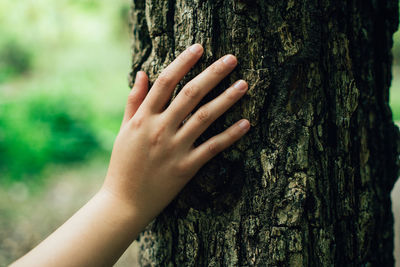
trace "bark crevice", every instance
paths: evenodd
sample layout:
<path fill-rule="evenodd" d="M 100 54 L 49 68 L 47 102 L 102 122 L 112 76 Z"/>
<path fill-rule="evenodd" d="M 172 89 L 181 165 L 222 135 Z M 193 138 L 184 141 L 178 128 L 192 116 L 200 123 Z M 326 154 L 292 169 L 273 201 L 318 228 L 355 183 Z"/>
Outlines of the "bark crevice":
<path fill-rule="evenodd" d="M 400 138 L 398 129 L 393 123 L 388 103 L 388 94 L 391 76 L 391 40 L 398 18 L 397 0 L 383 1 L 296 1 L 244 1 L 236 0 L 202 1 L 160 0 L 142 1 L 134 0 L 133 8 L 134 36 L 132 73 L 142 67 L 153 81 L 178 53 L 197 41 L 204 45 L 204 55 L 196 67 L 192 69 L 175 90 L 173 98 L 184 84 L 219 57 L 231 52 L 238 58 L 239 66 L 200 103 L 205 103 L 219 94 L 237 79 L 242 78 L 248 81 L 250 87 L 246 96 L 199 138 L 198 144 L 220 132 L 229 125 L 243 117 L 248 118 L 252 125 L 251 131 L 235 145 L 204 166 L 196 176 L 141 237 L 142 252 L 140 261 L 142 265 L 180 266 L 304 266 L 393 265 L 393 220 L 390 208 L 390 191 L 399 173 Z"/>

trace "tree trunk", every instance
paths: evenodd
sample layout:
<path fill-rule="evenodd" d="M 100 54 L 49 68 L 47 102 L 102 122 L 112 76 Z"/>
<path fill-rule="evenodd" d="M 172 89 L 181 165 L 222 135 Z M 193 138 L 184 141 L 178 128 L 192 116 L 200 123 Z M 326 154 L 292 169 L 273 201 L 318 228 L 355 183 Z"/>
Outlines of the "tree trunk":
<path fill-rule="evenodd" d="M 393 217 L 391 211 L 390 192 L 398 175 L 399 133 L 393 122 L 388 102 L 392 59 L 391 53 L 392 35 L 398 26 L 398 1 L 353 0 L 343 1 L 325 0 L 321 1 L 225 0 L 208 1 L 200 0 L 133 0 L 132 17 L 134 42 L 132 74 L 141 69 L 147 72 L 152 83 L 158 75 L 180 52 L 193 43 L 201 43 L 205 49 L 202 59 L 177 88 L 173 96 L 191 79 L 218 58 L 229 52 L 237 56 L 239 64 L 235 71 L 207 96 L 202 104 L 218 95 L 234 81 L 241 78 L 249 82 L 249 90 L 246 96 L 211 127 L 197 142 L 201 143 L 244 116 L 251 121 L 252 129 L 242 140 L 207 164 L 141 236 L 140 265 L 177 266 L 356 266 L 393 266 Z"/>

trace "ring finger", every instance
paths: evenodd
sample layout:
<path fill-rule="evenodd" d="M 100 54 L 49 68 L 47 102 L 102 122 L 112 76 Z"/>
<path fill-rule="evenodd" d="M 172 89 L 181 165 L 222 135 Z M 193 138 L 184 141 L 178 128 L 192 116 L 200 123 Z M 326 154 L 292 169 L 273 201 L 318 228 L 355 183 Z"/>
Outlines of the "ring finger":
<path fill-rule="evenodd" d="M 178 131 L 176 137 L 179 140 L 184 140 L 188 145 L 192 145 L 194 142 L 210 125 L 213 122 L 227 110 L 245 94 L 249 85 L 244 80 L 239 80 L 226 90 L 223 93 L 213 100 L 199 108 Z"/>

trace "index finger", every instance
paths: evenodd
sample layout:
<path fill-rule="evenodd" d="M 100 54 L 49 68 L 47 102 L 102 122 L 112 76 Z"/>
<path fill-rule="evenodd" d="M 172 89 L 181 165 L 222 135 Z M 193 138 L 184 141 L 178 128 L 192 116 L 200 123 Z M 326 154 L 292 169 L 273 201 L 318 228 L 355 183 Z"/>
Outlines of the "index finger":
<path fill-rule="evenodd" d="M 143 104 L 153 112 L 161 112 L 163 108 L 169 99 L 173 91 L 178 83 L 189 71 L 195 64 L 201 56 L 203 52 L 203 47 L 199 44 L 194 44 L 185 50 L 169 65 L 164 69 L 158 77 L 154 84 L 150 90 Z"/>

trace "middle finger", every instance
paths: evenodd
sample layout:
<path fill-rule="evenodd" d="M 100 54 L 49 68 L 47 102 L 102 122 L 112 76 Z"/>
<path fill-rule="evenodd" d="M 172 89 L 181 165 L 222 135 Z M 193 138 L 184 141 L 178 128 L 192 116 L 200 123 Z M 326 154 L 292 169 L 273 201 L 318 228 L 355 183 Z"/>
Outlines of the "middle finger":
<path fill-rule="evenodd" d="M 184 86 L 182 90 L 165 111 L 165 115 L 177 129 L 181 123 L 207 93 L 213 88 L 234 69 L 237 64 L 237 59 L 232 55 L 226 55 L 215 62 Z"/>

